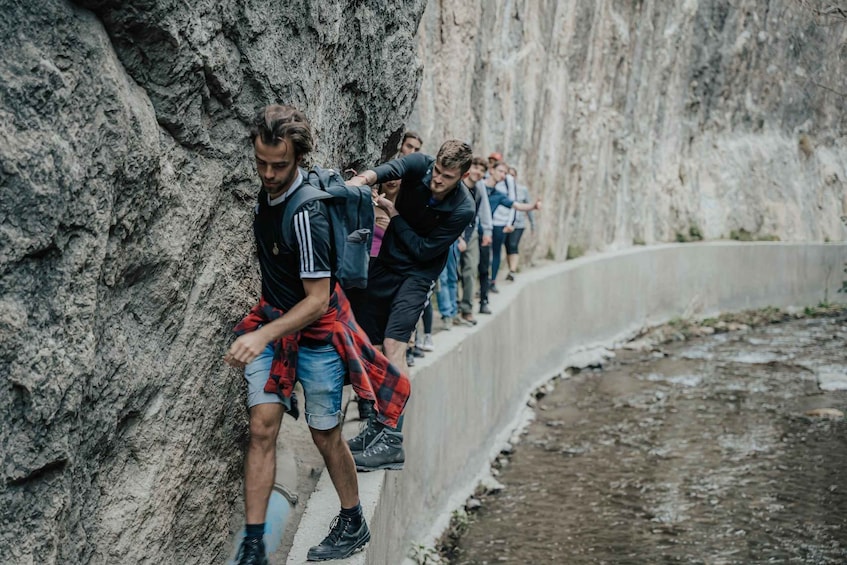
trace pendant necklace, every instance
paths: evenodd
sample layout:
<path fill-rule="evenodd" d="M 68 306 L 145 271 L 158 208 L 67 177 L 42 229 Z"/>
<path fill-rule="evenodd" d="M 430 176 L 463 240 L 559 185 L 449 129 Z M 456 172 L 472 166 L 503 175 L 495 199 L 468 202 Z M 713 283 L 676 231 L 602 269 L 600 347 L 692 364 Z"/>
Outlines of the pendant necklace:
<path fill-rule="evenodd" d="M 279 249 L 276 241 L 274 241 L 272 252 L 275 256 L 279 254 Z"/>

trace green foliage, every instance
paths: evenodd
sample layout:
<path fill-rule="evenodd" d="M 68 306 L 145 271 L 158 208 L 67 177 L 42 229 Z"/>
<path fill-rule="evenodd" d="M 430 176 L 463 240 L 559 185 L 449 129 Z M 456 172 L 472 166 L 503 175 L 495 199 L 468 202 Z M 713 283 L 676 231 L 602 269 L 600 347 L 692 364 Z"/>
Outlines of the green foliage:
<path fill-rule="evenodd" d="M 566 259 L 569 260 L 574 259 L 580 257 L 584 254 L 584 250 L 581 246 L 573 244 L 569 244 L 567 250 L 567 254 Z"/>
<path fill-rule="evenodd" d="M 677 232 L 675 235 L 675 241 L 679 243 L 683 243 L 695 241 L 701 241 L 704 239 L 701 231 L 697 225 L 691 225 L 688 230 L 687 233 L 683 232 Z"/>
<path fill-rule="evenodd" d="M 774 234 L 759 234 L 754 236 L 754 234 L 742 228 L 738 230 L 732 230 L 730 233 L 730 239 L 735 240 L 748 242 L 753 241 L 780 241 L 779 236 Z"/>
<path fill-rule="evenodd" d="M 552 261 L 555 260 L 555 254 L 552 248 L 553 247 L 548 247 L 547 254 L 546 252 L 545 258 Z"/>
<path fill-rule="evenodd" d="M 730 233 L 730 239 L 740 241 L 753 241 L 752 233 L 742 228 L 738 230 L 732 230 Z"/>
<path fill-rule="evenodd" d="M 460 508 L 453 511 L 451 518 L 450 529 L 450 535 L 456 538 L 461 537 L 467 530 L 470 524 L 470 518 L 467 512 L 464 508 Z"/>
<path fill-rule="evenodd" d="M 689 228 L 689 236 L 692 241 L 700 241 L 704 239 L 700 230 L 698 226 L 694 225 Z"/>
<path fill-rule="evenodd" d="M 638 246 L 642 246 L 646 245 L 645 241 L 642 239 L 637 237 L 633 239 L 633 245 Z"/>
<path fill-rule="evenodd" d="M 414 543 L 410 549 L 409 557 L 413 560 L 416 565 L 441 565 L 445 563 L 443 559 L 436 549 L 419 543 Z"/>

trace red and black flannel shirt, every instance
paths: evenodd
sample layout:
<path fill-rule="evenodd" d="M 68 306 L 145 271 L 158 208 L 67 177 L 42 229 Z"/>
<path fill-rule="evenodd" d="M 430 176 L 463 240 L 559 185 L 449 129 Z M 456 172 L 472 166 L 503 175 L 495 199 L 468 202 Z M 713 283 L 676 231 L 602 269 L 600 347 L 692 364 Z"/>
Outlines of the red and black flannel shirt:
<path fill-rule="evenodd" d="M 327 311 L 321 318 L 299 332 L 282 337 L 274 343 L 275 352 L 270 371 L 270 376 L 263 390 L 269 393 L 275 393 L 290 399 L 295 381 L 300 337 L 332 344 L 347 367 L 347 376 L 345 382 L 349 382 L 359 397 L 375 401 L 378 420 L 394 429 L 409 397 L 411 388 L 409 378 L 402 373 L 380 352 L 373 347 L 365 333 L 355 320 L 348 299 L 337 284 Z M 271 305 L 261 298 L 242 321 L 235 326 L 234 332 L 240 336 L 282 316 L 284 311 Z"/>

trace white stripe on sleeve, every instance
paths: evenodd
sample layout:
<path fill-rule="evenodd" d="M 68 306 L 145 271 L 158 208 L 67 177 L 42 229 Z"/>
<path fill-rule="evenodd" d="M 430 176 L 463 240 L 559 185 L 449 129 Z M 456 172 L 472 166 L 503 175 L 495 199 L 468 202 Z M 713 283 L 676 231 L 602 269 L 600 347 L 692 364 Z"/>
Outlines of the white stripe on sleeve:
<path fill-rule="evenodd" d="M 295 219 L 295 232 L 297 239 L 300 252 L 300 273 L 309 273 L 314 271 L 314 251 L 312 241 L 310 226 L 309 214 L 306 209 L 296 214 Z"/>

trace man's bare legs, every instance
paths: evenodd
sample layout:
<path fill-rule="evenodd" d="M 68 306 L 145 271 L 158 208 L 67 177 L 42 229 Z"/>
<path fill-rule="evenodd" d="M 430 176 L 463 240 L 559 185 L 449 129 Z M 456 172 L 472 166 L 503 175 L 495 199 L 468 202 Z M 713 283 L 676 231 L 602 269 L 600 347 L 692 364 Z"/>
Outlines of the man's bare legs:
<path fill-rule="evenodd" d="M 405 354 L 406 350 L 406 343 L 390 338 L 385 338 L 383 344 L 384 352 L 389 361 L 403 373 L 408 375 L 408 367 Z"/>
<path fill-rule="evenodd" d="M 314 442 L 322 456 L 329 474 L 340 500 L 341 510 L 338 516 L 332 523 L 331 530 L 321 543 L 310 548 L 307 555 L 307 561 L 320 561 L 346 558 L 369 541 L 370 535 L 359 501 L 357 475 L 353 457 L 341 433 L 341 424 L 329 430 L 319 430 L 309 427 Z"/>
<path fill-rule="evenodd" d="M 250 408 L 250 435 L 248 448 L 245 464 L 245 512 L 247 524 L 259 524 L 264 523 L 269 499 L 274 484 L 276 467 L 275 446 L 281 422 L 284 412 L 284 405 L 276 403 L 257 404 Z"/>
<path fill-rule="evenodd" d="M 346 442 L 343 438 L 341 432 L 341 425 L 329 430 L 317 430 L 313 428 L 309 428 L 314 442 L 322 456 L 329 474 L 340 500 L 341 508 L 354 508 L 359 502 L 357 476 L 353 457 Z"/>

